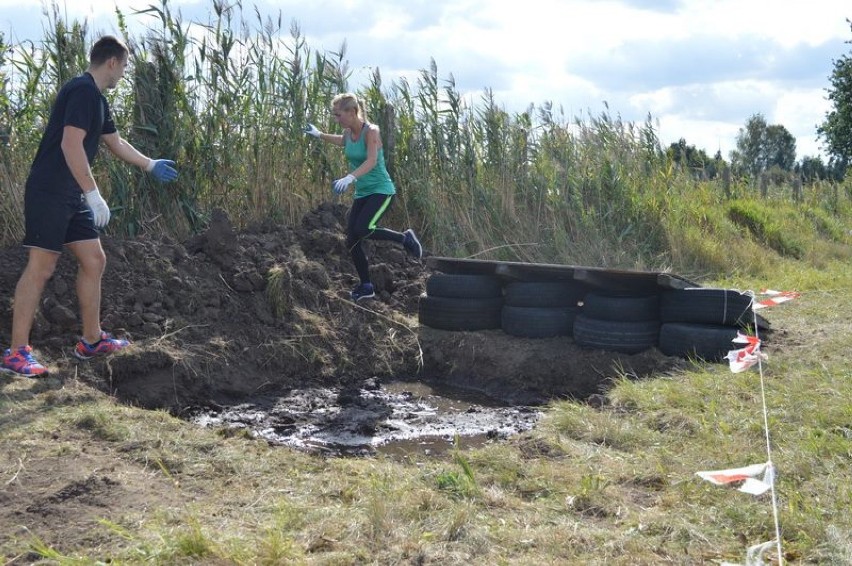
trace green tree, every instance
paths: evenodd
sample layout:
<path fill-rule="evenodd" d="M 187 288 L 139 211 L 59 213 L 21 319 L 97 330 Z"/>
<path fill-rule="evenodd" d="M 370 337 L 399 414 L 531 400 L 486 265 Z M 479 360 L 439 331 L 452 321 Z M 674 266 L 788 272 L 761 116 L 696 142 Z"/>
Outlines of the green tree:
<path fill-rule="evenodd" d="M 796 140 L 783 125 L 772 125 L 768 124 L 762 114 L 758 113 L 749 118 L 744 127 L 740 129 L 736 139 L 737 149 L 731 153 L 732 164 L 738 172 L 747 174 L 755 178 L 763 172 L 775 167 L 784 171 L 791 171 L 795 165 L 796 149 Z"/>
<path fill-rule="evenodd" d="M 796 139 L 783 125 L 771 125 L 767 127 L 765 134 L 763 150 L 767 168 L 776 166 L 785 171 L 790 171 L 794 168 L 796 159 Z"/>
<path fill-rule="evenodd" d="M 699 178 L 706 178 L 711 179 L 716 177 L 717 173 L 717 160 L 709 157 L 705 150 L 696 148 L 694 145 L 688 145 L 685 139 L 681 138 L 677 143 L 672 143 L 668 148 L 667 153 L 670 159 L 682 167 L 689 170 L 694 175 Z"/>
<path fill-rule="evenodd" d="M 804 182 L 809 183 L 821 180 L 828 178 L 828 169 L 820 156 L 813 157 L 811 156 L 806 156 L 802 158 L 801 163 L 797 165 L 796 172 L 800 173 Z"/>
<path fill-rule="evenodd" d="M 826 120 L 817 129 L 818 135 L 827 142 L 826 148 L 831 160 L 837 169 L 844 170 L 852 161 L 852 56 L 846 54 L 834 62 L 834 69 L 830 78 L 831 87 L 827 89 L 829 99 L 833 105 L 833 109 L 826 114 Z M 852 21 L 847 20 L 852 30 Z"/>

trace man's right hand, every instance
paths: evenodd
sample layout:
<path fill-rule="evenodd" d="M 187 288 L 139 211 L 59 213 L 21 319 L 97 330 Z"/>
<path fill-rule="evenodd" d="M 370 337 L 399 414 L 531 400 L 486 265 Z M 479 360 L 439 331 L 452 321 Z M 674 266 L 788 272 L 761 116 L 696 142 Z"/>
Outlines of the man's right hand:
<path fill-rule="evenodd" d="M 84 192 L 84 195 L 87 203 L 93 213 L 94 223 L 97 228 L 102 228 L 106 226 L 110 220 L 111 214 L 108 206 L 106 202 L 100 194 L 97 187 L 92 190 Z"/>

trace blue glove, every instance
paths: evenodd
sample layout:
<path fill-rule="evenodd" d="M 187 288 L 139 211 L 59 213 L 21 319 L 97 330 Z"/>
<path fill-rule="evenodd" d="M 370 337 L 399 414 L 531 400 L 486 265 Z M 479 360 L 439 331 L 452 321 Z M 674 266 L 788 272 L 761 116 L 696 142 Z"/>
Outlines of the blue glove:
<path fill-rule="evenodd" d="M 348 174 L 342 178 L 335 181 L 333 185 L 333 189 L 336 194 L 342 194 L 348 187 L 352 183 L 356 181 L 356 177 L 352 174 Z"/>
<path fill-rule="evenodd" d="M 149 172 L 160 182 L 167 182 L 174 181 L 178 176 L 178 171 L 174 168 L 175 162 L 170 160 L 162 159 L 157 160 L 151 159 L 146 169 Z"/>

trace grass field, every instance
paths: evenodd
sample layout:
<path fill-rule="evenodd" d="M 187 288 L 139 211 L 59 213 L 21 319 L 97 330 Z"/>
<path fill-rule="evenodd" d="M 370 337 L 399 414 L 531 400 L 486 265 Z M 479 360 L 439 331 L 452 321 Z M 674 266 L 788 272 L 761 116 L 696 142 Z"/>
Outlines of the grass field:
<path fill-rule="evenodd" d="M 767 461 L 759 372 L 732 374 L 724 364 L 692 364 L 683 371 L 637 381 L 623 378 L 611 391 L 603 409 L 565 400 L 548 406 L 543 423 L 534 432 L 473 450 L 459 450 L 443 458 L 411 460 L 384 457 L 333 459 L 305 455 L 226 431 L 202 429 L 165 414 L 128 407 L 76 380 L 4 381 L 0 398 L 0 479 L 4 483 L 3 555 L 10 564 L 42 560 L 46 563 L 276 564 L 700 564 L 743 561 L 748 547 L 774 538 L 773 506 L 769 495 L 756 497 L 698 479 L 696 471 L 740 466 Z M 852 553 L 852 466 L 852 372 L 847 358 L 852 349 L 852 278 L 846 262 L 834 262 L 818 270 L 790 263 L 772 279 L 719 281 L 744 290 L 765 286 L 802 292 L 801 298 L 762 312 L 776 329 L 764 348 L 769 358 L 763 366 L 772 457 L 777 470 L 777 500 L 785 563 L 845 564 Z M 28 511 L 27 520 L 10 512 L 23 505 Z M 774 545 L 764 557 L 776 563 Z"/>

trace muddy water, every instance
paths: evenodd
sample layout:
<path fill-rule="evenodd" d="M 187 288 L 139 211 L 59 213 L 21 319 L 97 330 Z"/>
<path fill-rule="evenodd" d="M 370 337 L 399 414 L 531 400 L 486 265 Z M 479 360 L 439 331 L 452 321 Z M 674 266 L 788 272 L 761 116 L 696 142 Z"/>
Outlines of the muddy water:
<path fill-rule="evenodd" d="M 487 398 L 459 390 L 443 387 L 438 388 L 418 382 L 393 382 L 388 384 L 369 383 L 362 389 L 346 389 L 318 388 L 293 390 L 283 396 L 256 398 L 234 406 L 197 411 L 191 420 L 203 426 L 245 429 L 253 435 L 275 444 L 334 455 L 364 455 L 382 453 L 394 456 L 437 455 L 452 447 L 456 441 L 465 447 L 506 438 L 510 435 L 533 428 L 541 414 L 535 407 L 501 405 Z"/>

